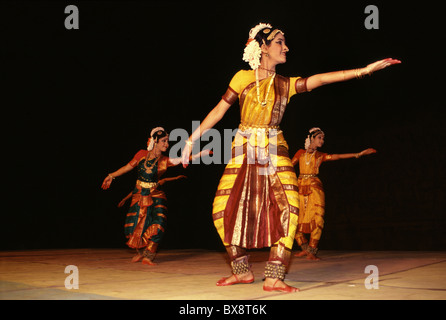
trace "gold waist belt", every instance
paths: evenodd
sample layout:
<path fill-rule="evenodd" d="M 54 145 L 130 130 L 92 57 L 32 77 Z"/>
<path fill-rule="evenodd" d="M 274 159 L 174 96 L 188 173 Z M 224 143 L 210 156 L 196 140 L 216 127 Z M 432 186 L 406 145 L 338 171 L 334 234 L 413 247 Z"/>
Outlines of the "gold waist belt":
<path fill-rule="evenodd" d="M 143 188 L 151 189 L 157 186 L 159 184 L 156 182 L 146 182 L 139 180 L 137 180 L 136 184 L 137 186 L 141 186 Z"/>
<path fill-rule="evenodd" d="M 301 178 L 305 179 L 318 177 L 317 174 L 301 174 L 300 173 L 299 178 Z"/>
<path fill-rule="evenodd" d="M 239 125 L 239 129 L 242 131 L 260 130 L 268 130 L 266 131 L 272 130 L 276 130 L 280 131 L 280 127 L 278 126 L 260 125 L 246 125 L 242 123 Z"/>

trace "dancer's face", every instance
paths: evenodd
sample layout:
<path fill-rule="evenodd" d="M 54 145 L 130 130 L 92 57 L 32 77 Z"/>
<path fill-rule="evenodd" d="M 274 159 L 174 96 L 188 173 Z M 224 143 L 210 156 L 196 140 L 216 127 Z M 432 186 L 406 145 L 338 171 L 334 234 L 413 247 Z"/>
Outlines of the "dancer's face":
<path fill-rule="evenodd" d="M 324 142 L 324 134 L 318 134 L 317 136 L 312 139 L 312 144 L 313 148 L 319 148 L 323 146 Z"/>
<path fill-rule="evenodd" d="M 289 50 L 285 43 L 285 39 L 284 35 L 279 32 L 271 42 L 269 46 L 268 48 L 267 46 L 267 52 L 269 55 L 269 60 L 274 64 L 281 64 L 286 62 L 286 54 Z"/>
<path fill-rule="evenodd" d="M 156 149 L 161 152 L 165 152 L 169 146 L 168 140 L 168 136 L 166 136 L 164 137 L 159 139 L 156 145 Z"/>

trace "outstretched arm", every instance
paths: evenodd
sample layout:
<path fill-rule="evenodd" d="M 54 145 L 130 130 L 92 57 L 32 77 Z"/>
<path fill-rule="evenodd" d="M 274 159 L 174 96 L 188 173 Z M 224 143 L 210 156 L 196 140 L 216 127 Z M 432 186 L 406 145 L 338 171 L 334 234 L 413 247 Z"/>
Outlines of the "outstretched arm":
<path fill-rule="evenodd" d="M 300 156 L 304 153 L 305 153 L 305 150 L 301 149 L 296 152 L 296 153 L 293 157 L 291 161 L 293 166 L 295 166 L 299 161 Z"/>
<path fill-rule="evenodd" d="M 389 66 L 396 64 L 400 64 L 402 62 L 393 58 L 388 58 L 373 63 L 364 68 L 338 71 L 318 74 L 311 76 L 307 79 L 307 90 L 310 91 L 321 86 L 337 82 L 341 82 L 349 80 L 356 78 L 360 79 L 366 75 L 370 75 L 374 72 L 381 70 Z"/>
<path fill-rule="evenodd" d="M 115 178 L 124 174 L 132 170 L 134 168 L 129 164 L 127 164 L 116 171 L 109 174 L 108 175 L 104 180 L 101 187 L 105 190 L 109 188 L 111 183 L 114 179 Z"/>
<path fill-rule="evenodd" d="M 331 156 L 331 160 L 336 160 L 354 158 L 358 158 L 365 155 L 369 155 L 377 152 L 376 150 L 372 148 L 368 148 L 368 149 L 362 151 L 358 153 L 339 154 L 332 154 Z"/>
<path fill-rule="evenodd" d="M 158 184 L 161 185 L 163 185 L 165 182 L 177 180 L 178 179 L 187 178 L 187 177 L 183 175 L 181 175 L 174 177 L 170 177 L 159 180 Z M 119 202 L 118 207 L 122 207 L 125 203 L 126 201 L 132 197 L 133 193 L 134 192 L 130 192 L 128 195 Z"/>
<path fill-rule="evenodd" d="M 186 168 L 189 162 L 189 158 L 192 150 L 192 146 L 193 142 L 201 137 L 203 133 L 210 129 L 217 123 L 221 120 L 224 115 L 231 105 L 229 103 L 222 99 L 208 114 L 199 127 L 192 134 L 189 138 L 184 149 L 183 148 L 182 159 L 183 167 Z"/>
<path fill-rule="evenodd" d="M 131 191 L 128 195 L 119 202 L 118 207 L 122 207 L 128 199 L 132 197 L 133 193 Z"/>
<path fill-rule="evenodd" d="M 208 150 L 206 149 L 194 155 L 190 155 L 189 158 L 189 162 L 191 162 L 195 159 L 206 156 L 211 154 L 212 156 L 213 152 L 210 150 Z M 178 157 L 180 158 L 170 158 L 169 161 L 173 167 L 174 166 L 175 166 L 181 163 L 182 163 L 182 157 Z"/>

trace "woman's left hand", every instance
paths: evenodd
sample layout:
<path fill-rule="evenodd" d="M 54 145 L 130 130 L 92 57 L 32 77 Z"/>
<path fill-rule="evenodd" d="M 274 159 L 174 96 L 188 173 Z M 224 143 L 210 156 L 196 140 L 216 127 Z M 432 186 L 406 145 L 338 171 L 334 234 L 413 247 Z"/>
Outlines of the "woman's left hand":
<path fill-rule="evenodd" d="M 368 65 L 366 68 L 368 74 L 370 74 L 376 71 L 378 71 L 388 67 L 395 64 L 400 64 L 401 62 L 402 61 L 395 59 L 391 58 L 387 58 L 382 60 L 381 60 Z"/>
<path fill-rule="evenodd" d="M 127 200 L 127 198 L 122 199 L 119 203 L 118 206 L 119 207 L 125 206 L 124 205 Z"/>
<path fill-rule="evenodd" d="M 369 149 L 364 150 L 359 153 L 359 156 L 361 156 L 373 154 L 377 152 L 376 150 L 372 148 L 367 148 Z"/>

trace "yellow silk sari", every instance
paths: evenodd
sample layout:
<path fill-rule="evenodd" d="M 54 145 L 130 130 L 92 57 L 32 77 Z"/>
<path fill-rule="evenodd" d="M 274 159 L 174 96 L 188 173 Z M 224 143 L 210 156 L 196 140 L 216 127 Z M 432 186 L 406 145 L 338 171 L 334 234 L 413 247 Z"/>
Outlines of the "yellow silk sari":
<path fill-rule="evenodd" d="M 299 163 L 299 170 L 300 174 L 298 178 L 299 196 L 300 209 L 298 223 L 296 239 L 300 246 L 304 240 L 302 234 L 311 234 L 310 242 L 309 246 L 316 248 L 321 236 L 324 225 L 325 203 L 325 196 L 322 182 L 318 177 L 320 165 L 324 162 L 332 160 L 332 155 L 316 151 L 313 153 L 309 153 L 302 149 L 295 154 L 292 160 L 293 165 Z"/>
<path fill-rule="evenodd" d="M 256 84 L 254 71 L 241 70 L 234 76 L 223 99 L 231 104 L 238 98 L 240 103 L 241 124 L 232 144 L 232 158 L 226 167 L 217 189 L 213 204 L 213 216 L 214 224 L 225 246 L 237 246 L 245 248 L 279 247 L 278 251 L 285 250 L 289 253 L 277 252 L 281 256 L 288 256 L 292 246 L 298 220 L 299 205 L 297 179 L 294 169 L 288 154 L 288 146 L 279 127 L 286 105 L 299 88 L 296 84 L 299 78 L 287 78 L 277 75 L 272 83 L 270 77 L 259 81 L 260 101 L 266 100 L 266 105 L 262 106 L 258 101 Z M 265 97 L 269 86 L 271 86 L 269 96 Z"/>

